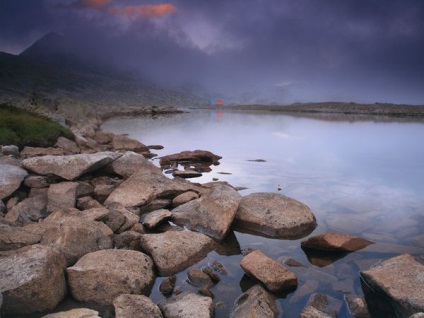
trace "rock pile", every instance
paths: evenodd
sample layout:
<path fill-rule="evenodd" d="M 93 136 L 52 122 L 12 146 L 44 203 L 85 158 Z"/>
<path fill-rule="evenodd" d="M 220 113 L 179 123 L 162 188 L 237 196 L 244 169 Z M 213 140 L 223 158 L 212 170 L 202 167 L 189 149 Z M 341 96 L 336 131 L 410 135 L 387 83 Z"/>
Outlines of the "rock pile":
<path fill-rule="evenodd" d="M 225 246 L 231 229 L 235 228 L 277 238 L 296 239 L 309 235 L 317 225 L 315 217 L 307 206 L 293 199 L 274 193 L 254 193 L 243 197 L 230 185 L 217 182 L 203 185 L 189 182 L 182 178 L 170 179 L 146 158 L 151 157 L 150 147 L 124 136 L 118 136 L 97 131 L 96 126 L 74 129 L 76 142 L 60 137 L 54 148 L 24 148 L 19 154 L 14 147 L 5 147 L 0 157 L 0 293 L 1 314 L 8 316 L 42 312 L 48 317 L 100 317 L 99 312 L 83 307 L 87 304 L 114 307 L 115 317 L 212 317 L 214 312 L 213 289 L 228 272 L 222 264 L 214 262 L 202 268 L 192 267 L 188 272 L 188 283 L 198 289 L 198 293 L 175 291 L 176 274 L 202 260 L 213 250 L 226 255 L 240 254 L 240 250 Z M 276 317 L 283 311 L 275 305 L 275 295 L 297 289 L 298 277 L 278 261 L 267 256 L 259 250 L 254 250 L 244 256 L 239 265 L 257 283 L 239 297 L 234 306 L 232 317 Z M 380 289 L 397 302 L 399 311 L 411 314 L 424 309 L 423 296 L 414 292 L 422 285 L 423 266 L 406 255 L 389 263 L 384 263 L 362 274 L 363 279 L 374 288 Z M 302 243 L 302 247 L 332 251 L 352 252 L 373 243 L 362 239 L 335 233 L 329 233 L 310 238 Z M 419 281 L 416 285 L 405 275 L 405 286 L 411 286 L 411 294 L 400 295 L 380 273 L 393 266 L 401 268 L 403 264 L 409 264 Z M 209 152 L 199 150 L 162 157 L 162 163 L 171 165 L 175 162 L 181 162 L 217 164 L 220 157 Z M 327 295 L 315 295 L 301 313 L 306 318 L 311 312 L 334 316 L 341 306 Z M 148 297 L 157 275 L 166 276 L 159 287 L 165 298 L 156 305 Z M 59 313 L 51 313 L 63 300 L 67 293 L 82 307 Z"/>

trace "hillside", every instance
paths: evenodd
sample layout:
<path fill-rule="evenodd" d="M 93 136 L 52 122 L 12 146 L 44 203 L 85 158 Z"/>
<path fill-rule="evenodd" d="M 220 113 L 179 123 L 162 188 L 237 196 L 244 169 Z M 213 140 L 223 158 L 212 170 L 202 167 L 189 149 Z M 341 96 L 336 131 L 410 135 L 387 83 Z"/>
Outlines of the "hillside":
<path fill-rule="evenodd" d="M 70 45 L 65 45 L 63 37 L 53 34 L 48 34 L 19 55 L 14 55 L 0 52 L 0 103 L 6 102 L 21 107 L 31 107 L 66 117 L 74 117 L 78 114 L 87 115 L 93 115 L 105 112 L 118 111 L 124 108 L 139 108 L 155 106 L 176 106 L 199 105 L 207 103 L 207 101 L 196 96 L 159 87 L 127 72 L 115 69 L 99 60 L 95 61 L 74 54 Z"/>

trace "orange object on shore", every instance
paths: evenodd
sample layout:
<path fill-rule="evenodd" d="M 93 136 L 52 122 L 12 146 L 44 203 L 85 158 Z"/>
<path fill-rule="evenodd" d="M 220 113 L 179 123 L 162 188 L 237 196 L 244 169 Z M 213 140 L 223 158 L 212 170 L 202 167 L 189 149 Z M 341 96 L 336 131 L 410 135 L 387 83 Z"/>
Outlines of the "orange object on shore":
<path fill-rule="evenodd" d="M 224 106 L 224 104 L 225 104 L 223 100 L 219 99 L 220 100 L 216 100 L 216 105 L 220 106 Z"/>

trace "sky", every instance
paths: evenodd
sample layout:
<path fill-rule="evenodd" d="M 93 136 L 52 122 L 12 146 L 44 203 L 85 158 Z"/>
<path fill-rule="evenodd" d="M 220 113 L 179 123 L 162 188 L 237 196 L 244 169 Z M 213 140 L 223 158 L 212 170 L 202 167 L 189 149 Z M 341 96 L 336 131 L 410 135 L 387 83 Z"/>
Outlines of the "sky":
<path fill-rule="evenodd" d="M 155 1 L 133 0 L 0 0 L 0 51 L 18 54 L 48 32 L 54 31 L 66 37 L 77 45 L 79 53 L 101 57 L 140 74 L 145 78 L 162 85 L 214 98 L 223 98 L 228 103 L 287 103 L 316 101 L 381 102 L 424 104 L 424 1 L 419 0 L 184 0 Z"/>

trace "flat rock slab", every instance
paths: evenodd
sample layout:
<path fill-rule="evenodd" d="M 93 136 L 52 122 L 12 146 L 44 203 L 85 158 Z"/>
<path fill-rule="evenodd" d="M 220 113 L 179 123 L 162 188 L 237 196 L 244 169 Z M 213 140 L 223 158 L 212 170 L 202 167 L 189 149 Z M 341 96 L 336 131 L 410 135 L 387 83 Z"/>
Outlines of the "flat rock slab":
<path fill-rule="evenodd" d="M 41 317 L 44 318 L 101 318 L 101 317 L 97 311 L 91 309 L 85 308 L 78 308 L 67 311 L 49 314 L 48 315 Z"/>
<path fill-rule="evenodd" d="M 275 303 L 275 298 L 259 285 L 255 285 L 248 290 L 234 302 L 236 307 L 231 314 L 230 318 L 243 318 L 247 317 L 252 318 L 277 318 L 280 314 L 280 313 Z"/>
<path fill-rule="evenodd" d="M 171 217 L 173 215 L 172 214 L 169 210 L 165 209 L 158 209 L 160 210 L 153 211 L 146 214 L 142 216 L 141 221 L 143 225 L 150 229 L 151 229 L 155 227 L 165 220 Z"/>
<path fill-rule="evenodd" d="M 115 318 L 153 318 L 162 318 L 163 316 L 158 306 L 153 303 L 151 299 L 143 295 L 137 295 L 123 294 L 114 299 L 113 303 L 115 310 Z"/>
<path fill-rule="evenodd" d="M 5 257 L 1 258 L 0 265 L 0 291 L 3 295 L 3 304 L 1 308 L 1 313 L 10 315 L 19 314 L 26 314 L 49 310 L 53 309 L 61 302 L 65 295 L 66 289 L 66 284 L 64 272 L 65 268 L 65 261 L 62 255 L 48 247 L 37 244 L 17 250 Z"/>
<path fill-rule="evenodd" d="M 287 269 L 280 263 L 268 257 L 259 250 L 255 250 L 244 257 L 241 262 L 240 265 L 246 274 L 262 283 L 266 288 L 272 292 L 279 292 L 292 289 L 297 287 L 297 278 L 295 274 Z"/>
<path fill-rule="evenodd" d="M 168 298 L 162 300 L 157 304 L 163 313 L 164 317 L 171 318 L 209 318 L 213 317 L 213 303 L 211 298 L 191 293 L 182 293 L 178 295 Z"/>
<path fill-rule="evenodd" d="M 324 251 L 347 252 L 351 252 L 362 249 L 369 245 L 375 243 L 359 237 L 344 234 L 336 233 L 325 233 L 315 236 L 311 237 L 301 242 L 301 246 L 305 248 L 320 250 Z"/>
<path fill-rule="evenodd" d="M 424 265 L 416 261 L 412 255 L 408 254 L 404 254 L 399 256 L 389 259 L 377 264 L 369 270 L 361 271 L 361 276 L 367 285 L 376 291 L 382 293 L 390 299 L 394 305 L 399 317 L 407 317 L 419 312 L 424 312 Z"/>
<path fill-rule="evenodd" d="M 340 310 L 342 305 L 341 301 L 329 296 L 322 294 L 313 294 L 310 298 L 307 304 L 299 316 L 299 318 L 334 318 L 338 317 L 338 313 Z"/>
<path fill-rule="evenodd" d="M 80 258 L 74 266 L 67 268 L 68 282 L 72 296 L 78 301 L 85 302 L 91 301 L 103 305 L 111 305 L 116 297 L 122 294 L 148 294 L 154 281 L 155 277 L 153 270 L 153 263 L 149 256 L 137 251 L 108 249 L 90 253 Z"/>
<path fill-rule="evenodd" d="M 210 193 L 204 195 L 198 199 L 193 200 L 172 210 L 172 216 L 175 223 L 179 225 L 184 225 L 191 230 L 197 231 L 205 234 L 219 241 L 223 239 L 227 233 L 237 212 L 241 198 L 240 194 L 230 186 L 218 186 L 213 188 Z"/>
<path fill-rule="evenodd" d="M 25 170 L 19 167 L 13 165 L 5 164 L 0 164 L 0 200 L 9 197 L 13 192 L 17 190 L 24 179 L 28 174 Z"/>
<path fill-rule="evenodd" d="M 223 157 L 216 155 L 209 151 L 203 150 L 196 150 L 192 151 L 186 151 L 161 157 L 160 160 L 160 166 L 169 165 L 174 162 L 179 162 L 183 161 L 188 162 L 197 162 L 216 163 Z"/>
<path fill-rule="evenodd" d="M 201 177 L 203 173 L 192 170 L 177 170 L 172 173 L 172 175 L 175 177 L 188 178 L 192 178 Z"/>
<path fill-rule="evenodd" d="M 106 205 L 115 202 L 120 203 L 126 207 L 135 207 L 142 206 L 149 203 L 158 197 L 164 198 L 165 197 L 173 198 L 180 194 L 191 190 L 196 192 L 200 191 L 198 187 L 191 183 L 183 180 L 170 179 L 160 174 L 155 173 L 148 169 L 143 169 L 138 171 L 122 183 L 113 191 L 105 202 Z"/>
<path fill-rule="evenodd" d="M 297 239 L 305 236 L 311 233 L 317 225 L 315 217 L 306 205 L 296 200 L 280 194 L 272 193 L 253 193 L 242 198 L 236 215 L 234 224 L 237 229 L 244 229 L 263 234 L 267 236 L 289 239 Z"/>
<path fill-rule="evenodd" d="M 141 236 L 140 243 L 142 249 L 151 255 L 158 270 L 161 276 L 168 276 L 173 275 L 201 260 L 214 248 L 215 242 L 209 237 L 203 234 L 189 231 L 168 231 L 168 232 L 157 234 L 146 234 Z"/>
<path fill-rule="evenodd" d="M 27 169 L 41 175 L 48 175 L 53 174 L 67 180 L 74 180 L 82 175 L 99 169 L 109 164 L 120 157 L 122 154 L 111 152 L 99 152 L 92 154 L 81 154 L 62 156 L 48 156 L 34 157 L 23 160 L 22 164 Z"/>

